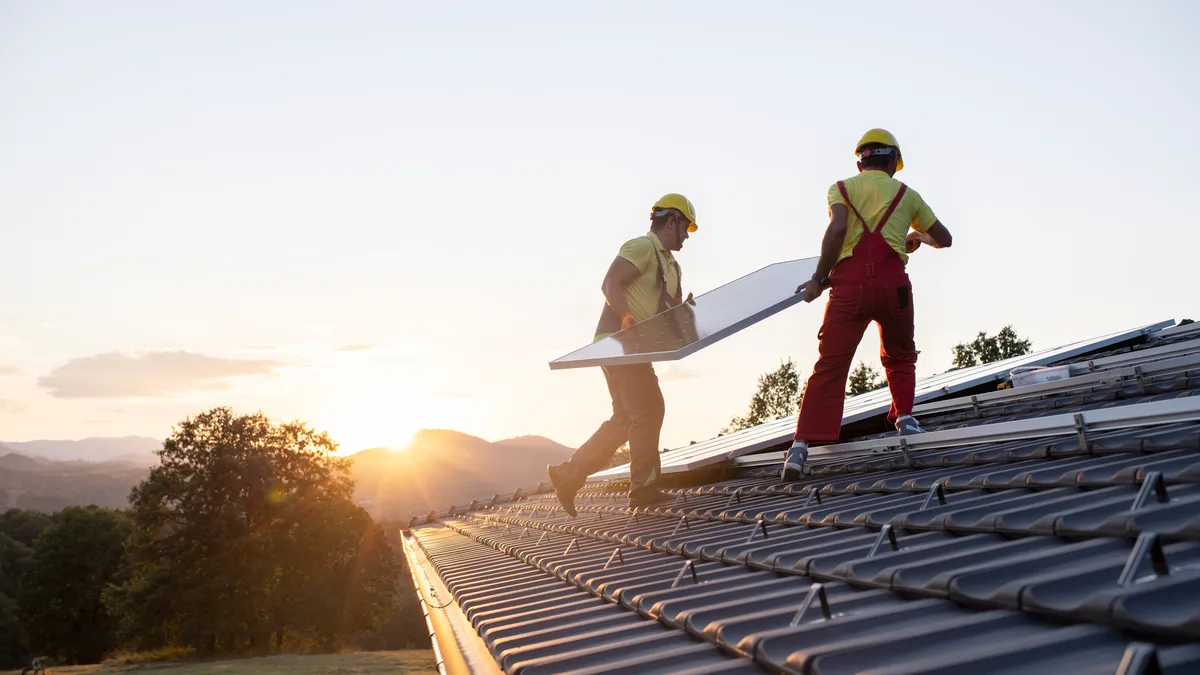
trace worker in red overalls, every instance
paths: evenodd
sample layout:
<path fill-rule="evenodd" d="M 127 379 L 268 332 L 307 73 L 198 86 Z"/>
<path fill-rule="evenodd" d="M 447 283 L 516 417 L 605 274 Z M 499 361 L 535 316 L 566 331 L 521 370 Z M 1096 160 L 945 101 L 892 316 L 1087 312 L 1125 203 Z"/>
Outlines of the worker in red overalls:
<path fill-rule="evenodd" d="M 831 443 L 839 439 L 847 377 L 858 345 L 871 320 L 880 326 L 881 358 L 893 400 L 888 419 L 902 435 L 922 432 L 912 413 L 915 391 L 915 349 L 912 288 L 905 268 L 908 256 L 923 243 L 939 249 L 951 246 L 952 237 L 918 193 L 892 177 L 904 166 L 898 142 L 889 131 L 873 128 L 865 133 L 855 148 L 859 174 L 831 186 L 828 193 L 830 223 L 824 235 L 819 262 L 814 277 L 796 289 L 808 303 L 818 298 L 826 287 L 832 288 L 819 334 L 819 356 L 803 396 L 793 445 L 786 454 L 782 476 L 785 481 L 799 480 L 808 454 L 808 442 Z"/>

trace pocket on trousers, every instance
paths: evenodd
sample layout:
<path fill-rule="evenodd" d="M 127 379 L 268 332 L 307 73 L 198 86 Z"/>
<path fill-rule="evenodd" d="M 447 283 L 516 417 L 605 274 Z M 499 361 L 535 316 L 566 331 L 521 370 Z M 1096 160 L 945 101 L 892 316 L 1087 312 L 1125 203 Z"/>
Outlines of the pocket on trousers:
<path fill-rule="evenodd" d="M 864 288 L 860 285 L 840 285 L 829 288 L 830 298 L 826 313 L 828 318 L 843 319 L 849 319 L 861 313 L 864 295 Z"/>
<path fill-rule="evenodd" d="M 899 311 L 904 311 L 910 306 L 910 293 L 909 288 L 905 286 L 896 288 L 897 300 L 897 307 Z"/>

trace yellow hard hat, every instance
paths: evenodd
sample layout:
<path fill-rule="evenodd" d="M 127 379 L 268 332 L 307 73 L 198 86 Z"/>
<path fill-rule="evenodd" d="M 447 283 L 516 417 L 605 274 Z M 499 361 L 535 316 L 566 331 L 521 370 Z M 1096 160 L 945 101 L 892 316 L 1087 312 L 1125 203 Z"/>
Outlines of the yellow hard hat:
<path fill-rule="evenodd" d="M 875 128 L 867 131 L 858 142 L 855 148 L 855 155 L 858 156 L 864 145 L 871 144 L 880 144 L 896 148 L 897 154 L 897 164 L 896 171 L 901 170 L 904 166 L 899 144 L 894 135 L 885 129 L 879 128 Z"/>
<path fill-rule="evenodd" d="M 662 212 L 666 209 L 674 209 L 680 211 L 689 221 L 688 232 L 695 232 L 698 228 L 696 222 L 696 218 L 694 206 L 687 198 L 680 194 L 674 193 L 670 193 L 665 195 L 656 202 L 652 208 L 651 213 L 652 218 L 666 214 Z"/>

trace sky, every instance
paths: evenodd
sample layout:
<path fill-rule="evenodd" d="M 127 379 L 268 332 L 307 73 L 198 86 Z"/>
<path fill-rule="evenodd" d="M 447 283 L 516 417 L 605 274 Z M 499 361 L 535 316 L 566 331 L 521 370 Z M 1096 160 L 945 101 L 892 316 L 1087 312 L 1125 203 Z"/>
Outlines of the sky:
<path fill-rule="evenodd" d="M 1193 206 L 1200 172 L 1192 133 L 1200 116 L 1200 5 L 1190 2 L 505 2 L 0 2 L 0 441 L 139 435 L 163 438 L 185 417 L 220 404 L 326 429 L 345 451 L 404 444 L 418 428 L 451 428 L 493 440 L 538 433 L 575 448 L 610 414 L 608 394 L 598 368 L 551 372 L 548 362 L 589 342 L 602 304 L 600 280 L 622 242 L 647 231 L 649 206 L 665 192 L 681 192 L 694 201 L 699 227 L 679 255 L 686 291 L 701 293 L 770 263 L 819 255 L 829 185 L 856 172 L 853 144 L 867 128 L 886 127 L 898 137 L 906 162 L 898 177 L 920 193 L 955 237 L 952 249 L 919 251 L 911 260 L 920 376 L 947 370 L 953 344 L 1010 324 L 1037 349 L 1166 319 L 1200 318 L 1200 293 L 1192 263 L 1200 242 Z M 667 404 L 663 447 L 709 438 L 745 409 L 760 375 L 792 357 L 806 377 L 815 359 L 822 303 L 797 305 L 688 358 L 657 367 Z M 857 357 L 878 366 L 878 340 L 870 329 Z"/>

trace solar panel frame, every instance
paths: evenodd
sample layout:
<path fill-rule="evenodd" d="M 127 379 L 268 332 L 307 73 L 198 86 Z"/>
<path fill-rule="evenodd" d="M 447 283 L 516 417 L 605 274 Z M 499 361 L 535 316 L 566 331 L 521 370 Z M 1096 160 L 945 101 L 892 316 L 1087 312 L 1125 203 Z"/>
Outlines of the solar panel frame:
<path fill-rule="evenodd" d="M 1149 334 L 1175 324 L 1172 319 L 1035 352 L 1001 361 L 962 369 L 956 369 L 918 379 L 915 402 L 930 400 L 1006 378 L 1011 369 L 1022 366 L 1039 366 L 1070 358 Z M 746 429 L 661 453 L 660 461 L 663 474 L 679 473 L 711 466 L 789 442 L 794 434 L 797 416 L 793 415 Z M 884 388 L 847 399 L 843 415 L 843 425 L 861 421 L 886 412 L 891 403 L 890 390 Z M 613 480 L 627 478 L 629 465 L 625 464 L 590 475 L 589 480 Z"/>
<path fill-rule="evenodd" d="M 1179 324 L 1161 331 L 1161 337 L 1175 337 L 1200 332 L 1200 322 L 1194 322 L 1186 324 Z"/>
<path fill-rule="evenodd" d="M 1084 373 L 1095 372 L 1104 368 L 1112 368 L 1149 361 L 1183 356 L 1200 351 L 1200 347 L 1194 339 L 1180 342 L 1174 342 L 1159 347 L 1137 350 L 1112 356 L 1067 364 L 1070 368 L 1072 373 L 1079 372 Z"/>
<path fill-rule="evenodd" d="M 1011 403 L 1040 398 L 1052 394 L 1057 395 L 1131 377 L 1157 375 L 1183 370 L 1189 370 L 1200 366 L 1200 344 L 1193 344 L 1189 342 L 1133 352 L 1140 359 L 1130 360 L 1128 355 L 1069 365 L 1071 376 L 1064 379 L 959 398 L 935 401 L 914 407 L 914 414 L 943 414 L 952 411 L 970 409 L 977 405 L 995 405 L 999 403 Z"/>
<path fill-rule="evenodd" d="M 550 370 L 589 367 L 626 365 L 679 360 L 803 301 L 803 296 L 795 293 L 796 287 L 811 277 L 820 258 L 813 257 L 772 263 L 693 298 L 693 303 L 670 308 L 633 326 L 591 343 L 549 362 Z M 684 335 L 694 331 L 697 335 L 679 348 L 651 351 L 626 348 L 625 342 L 644 343 L 653 336 L 674 333 L 683 341 Z M 730 313 L 729 301 L 735 297 L 761 303 L 749 310 L 732 310 L 739 318 L 723 322 L 720 312 Z M 763 284 L 763 278 L 771 278 L 770 290 L 752 286 L 756 283 Z M 700 326 L 709 321 L 714 322 L 701 331 Z M 764 303 L 766 297 L 774 298 Z"/>

